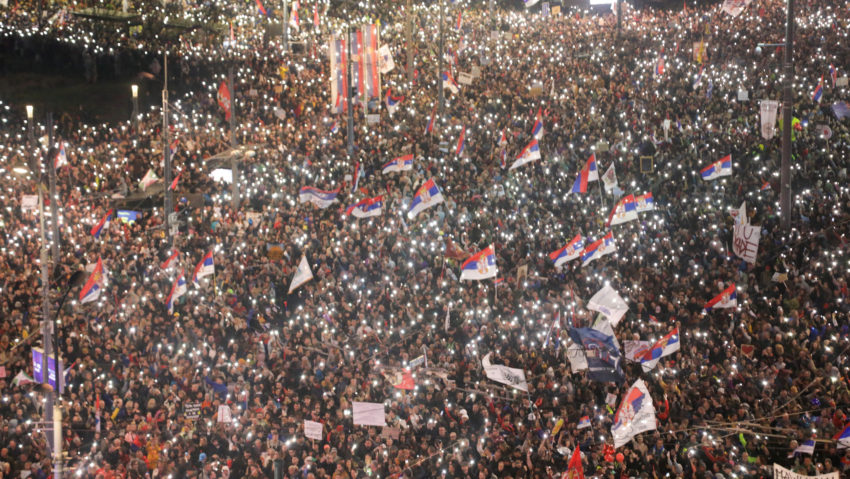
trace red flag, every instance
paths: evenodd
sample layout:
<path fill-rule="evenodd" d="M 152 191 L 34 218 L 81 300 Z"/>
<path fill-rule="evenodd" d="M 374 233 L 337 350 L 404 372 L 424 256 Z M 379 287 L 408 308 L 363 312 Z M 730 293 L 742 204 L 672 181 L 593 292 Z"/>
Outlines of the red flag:
<path fill-rule="evenodd" d="M 581 460 L 581 454 L 579 445 L 576 445 L 568 465 L 568 470 L 563 474 L 563 479 L 584 479 L 583 467 Z"/>
<path fill-rule="evenodd" d="M 218 103 L 225 112 L 225 119 L 229 121 L 231 114 L 231 94 L 226 81 L 222 81 L 218 90 L 217 97 Z"/>
<path fill-rule="evenodd" d="M 177 185 L 182 173 L 179 173 L 175 179 L 174 179 L 169 188 L 169 190 L 176 190 Z"/>
<path fill-rule="evenodd" d="M 320 20 L 318 8 L 318 3 L 315 3 L 314 6 L 313 19 L 314 27 L 318 28 L 320 24 Z"/>

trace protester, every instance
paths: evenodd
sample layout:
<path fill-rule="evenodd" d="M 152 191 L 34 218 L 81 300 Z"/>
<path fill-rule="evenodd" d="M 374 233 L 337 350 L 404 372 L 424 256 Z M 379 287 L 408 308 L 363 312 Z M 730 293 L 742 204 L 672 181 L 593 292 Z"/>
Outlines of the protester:
<path fill-rule="evenodd" d="M 758 99 L 781 99 L 781 52 L 755 46 L 784 36 L 784 2 L 756 0 L 735 17 L 715 6 L 674 11 L 625 9 L 620 34 L 610 13 L 566 10 L 556 14 L 455 5 L 447 7 L 445 73 L 473 73 L 470 83 L 445 81 L 445 114 L 428 127 L 439 108 L 439 6 L 406 8 L 378 3 L 363 14 L 381 19 L 381 43 L 389 46 L 396 68 L 381 74 L 379 96 L 368 103 L 368 121 L 361 99 L 353 99 L 353 150 L 348 153 L 347 116 L 331 96 L 328 35 L 343 30 L 345 4 L 324 9 L 302 4 L 291 48 L 264 36 L 256 4 L 227 4 L 209 16 L 237 18 L 235 30 L 164 43 L 147 33 L 131 39 L 92 28 L 89 20 L 69 18 L 32 33 L 31 8 L 4 9 L 3 42 L 22 58 L 60 46 L 68 55 L 32 56 L 32 64 L 50 71 L 74 55 L 94 82 L 112 55 L 114 71 L 137 70 L 150 77 L 147 98 L 156 99 L 165 70 L 159 51 L 169 50 L 168 73 L 173 95 L 167 143 L 158 106 L 144 109 L 138 123 L 106 124 L 73 114 L 57 118 L 53 145 L 38 140 L 48 133 L 41 111 L 30 143 L 23 105 L 3 105 L 3 164 L 0 359 L 5 376 L 0 378 L 0 475 L 50 476 L 52 464 L 42 426 L 45 391 L 34 384 L 31 348 L 39 345 L 42 296 L 37 174 L 13 175 L 13 167 L 44 155 L 57 160 L 58 239 L 47 218 L 47 239 L 59 242 L 49 279 L 61 353 L 66 366 L 62 442 L 69 471 L 79 477 L 491 478 L 558 477 L 579 465 L 586 477 L 771 477 L 774 463 L 803 474 L 847 473 L 848 347 L 847 231 L 850 209 L 846 175 L 850 130 L 833 104 L 847 100 L 848 90 L 829 77 L 846 78 L 848 10 L 842 2 L 803 3 L 797 11 L 791 231 L 781 229 L 779 212 L 781 132 L 764 139 Z M 208 158 L 229 149 L 230 128 L 219 92 L 231 65 L 237 81 L 228 87 L 238 142 L 252 151 L 240 157 L 240 206 L 232 205 L 230 183 L 212 178 Z M 157 192 L 153 209 L 133 199 L 150 179 L 146 192 L 172 187 L 179 226 L 170 245 Z M 357 403 L 383 403 L 386 427 L 355 424 Z M 746 262 L 735 242 L 736 230 L 760 232 L 755 262 Z M 606 284 L 626 302 L 620 319 L 594 305 Z M 414 82 L 407 82 L 405 23 L 412 17 L 416 28 Z M 557 252 L 578 234 L 584 241 L 575 258 L 555 267 Z M 164 183 L 163 145 L 172 150 L 174 186 Z M 385 109 L 388 88 L 401 101 L 392 116 Z M 320 439 L 306 437 L 305 420 L 321 424 Z M 582 343 L 584 334 L 600 339 L 593 349 Z M 158 6 L 138 3 L 132 8 L 156 13 Z M 396 157 L 400 172 L 381 172 Z M 347 207 L 380 196 L 366 208 Z M 822 98 L 812 100 L 822 74 Z M 435 189 L 418 194 L 430 178 Z"/>

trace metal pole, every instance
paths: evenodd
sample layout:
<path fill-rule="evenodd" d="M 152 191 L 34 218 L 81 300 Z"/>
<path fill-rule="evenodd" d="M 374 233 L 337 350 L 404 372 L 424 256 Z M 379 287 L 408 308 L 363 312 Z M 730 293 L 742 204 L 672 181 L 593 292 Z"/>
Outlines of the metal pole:
<path fill-rule="evenodd" d="M 139 122 L 138 121 L 139 112 L 138 107 L 138 85 L 133 84 L 135 85 L 131 85 L 132 101 L 132 106 L 133 110 L 132 117 L 132 125 L 134 136 L 138 137 Z"/>
<path fill-rule="evenodd" d="M 52 115 L 49 111 L 47 119 L 48 137 L 48 152 L 47 165 L 49 177 L 49 191 L 51 218 L 51 246 L 52 260 L 55 265 L 59 260 L 60 248 L 58 202 L 56 191 L 56 156 L 57 152 L 52 148 L 54 141 L 54 128 Z"/>
<path fill-rule="evenodd" d="M 413 83 L 413 40 L 414 18 L 412 7 L 411 0 L 407 0 L 407 13 L 408 17 L 407 28 L 407 80 L 410 88 L 412 89 Z"/>
<path fill-rule="evenodd" d="M 794 11 L 794 0 L 787 0 L 786 21 L 786 32 L 783 71 L 783 89 L 782 112 L 783 121 L 781 166 L 780 179 L 780 198 L 781 228 L 787 231 L 791 228 L 791 174 L 790 167 L 792 146 L 791 141 L 791 134 L 793 115 L 792 111 L 793 99 L 792 85 L 794 72 L 793 59 L 793 33 Z"/>
<path fill-rule="evenodd" d="M 439 48 L 438 67 L 438 88 L 439 94 L 438 99 L 439 117 L 442 121 L 444 114 L 444 108 L 445 100 L 442 76 L 444 67 L 444 0 L 440 0 Z"/>
<path fill-rule="evenodd" d="M 29 147 L 32 149 L 34 141 L 34 130 L 33 132 L 34 124 L 33 126 L 34 121 L 33 118 L 34 110 L 32 105 L 26 105 L 26 109 L 27 117 L 28 135 Z"/>
<path fill-rule="evenodd" d="M 230 140 L 232 149 L 237 147 L 237 139 L 235 122 L 236 110 L 236 89 L 234 79 L 232 61 L 228 69 L 228 81 L 231 99 L 230 104 L 231 113 L 229 122 L 230 130 Z M 240 182 L 239 159 L 235 154 L 231 155 L 232 189 L 232 207 L 235 211 L 239 209 L 240 203 Z"/>
<path fill-rule="evenodd" d="M 621 33 L 622 5 L 621 0 L 617 0 L 617 38 L 619 39 L 621 35 Z"/>
<path fill-rule="evenodd" d="M 283 23 L 282 27 L 283 41 L 283 48 L 284 52 L 289 52 L 289 31 L 288 4 L 287 0 L 283 0 Z"/>
<path fill-rule="evenodd" d="M 173 211 L 173 199 L 170 187 L 172 180 L 172 173 L 171 156 L 169 150 L 169 132 L 168 91 L 167 86 L 168 80 L 167 51 L 164 55 L 164 85 L 162 95 L 163 133 L 162 132 L 164 173 L 163 174 L 165 186 L 164 207 L 166 237 L 169 250 L 173 244 L 173 238 L 171 232 L 171 214 Z"/>
<path fill-rule="evenodd" d="M 351 90 L 354 85 L 351 66 L 351 41 L 350 26 L 346 25 L 346 36 L 345 38 L 347 51 L 346 70 L 347 86 L 345 94 L 346 94 L 346 107 L 348 111 L 347 119 L 348 151 L 348 155 L 352 154 L 354 150 L 353 111 L 351 99 Z"/>

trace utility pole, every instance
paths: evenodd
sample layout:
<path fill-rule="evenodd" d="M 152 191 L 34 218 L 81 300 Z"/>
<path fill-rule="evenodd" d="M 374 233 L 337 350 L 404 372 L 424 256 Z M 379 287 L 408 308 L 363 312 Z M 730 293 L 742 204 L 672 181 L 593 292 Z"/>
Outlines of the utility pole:
<path fill-rule="evenodd" d="M 135 138 L 139 138 L 139 123 L 138 118 L 139 114 L 138 103 L 138 85 L 134 84 L 132 86 L 131 84 L 132 102 L 133 111 L 132 116 L 132 125 L 133 131 Z"/>
<path fill-rule="evenodd" d="M 413 83 L 413 44 L 414 16 L 412 8 L 411 0 L 408 0 L 406 8 L 408 17 L 407 28 L 407 80 L 410 88 L 412 91 Z"/>
<path fill-rule="evenodd" d="M 781 228 L 787 232 L 791 227 L 791 174 L 790 167 L 792 146 L 791 141 L 791 134 L 793 115 L 792 109 L 793 105 L 793 98 L 792 85 L 794 73 L 793 58 L 794 0 L 787 0 L 786 17 L 786 26 L 783 71 L 783 93 L 782 108 L 783 126 L 781 142 L 782 146 L 780 181 L 780 192 Z"/>
<path fill-rule="evenodd" d="M 237 141 L 235 121 L 236 111 L 236 90 L 233 71 L 233 60 L 231 60 L 228 70 L 228 82 L 230 90 L 230 121 L 229 119 L 231 148 L 235 149 L 237 145 Z M 239 159 L 234 151 L 231 156 L 232 188 L 232 207 L 234 211 L 238 210 L 240 205 L 240 182 Z"/>
<path fill-rule="evenodd" d="M 354 86 L 351 64 L 351 39 L 350 26 L 347 24 L 345 40 L 347 51 L 346 66 L 345 64 L 347 81 L 346 84 L 346 98 L 347 118 L 348 154 L 351 155 L 354 150 L 354 136 L 353 125 L 354 121 L 352 104 L 351 99 L 351 90 Z"/>
<path fill-rule="evenodd" d="M 284 52 L 289 52 L 289 31 L 288 4 L 287 0 L 283 0 L 283 23 L 282 28 L 283 42 L 283 46 Z"/>
<path fill-rule="evenodd" d="M 56 151 L 51 149 L 54 141 L 54 128 L 52 114 L 50 111 L 47 118 L 48 137 L 49 141 L 47 164 L 49 184 L 49 191 L 51 218 L 51 245 L 53 261 L 55 264 L 59 259 L 59 249 L 60 245 L 59 228 L 58 200 L 56 192 Z"/>
<path fill-rule="evenodd" d="M 622 14 L 622 0 L 617 0 L 617 38 L 619 39 L 621 36 Z"/>
<path fill-rule="evenodd" d="M 173 245 L 173 240 L 171 226 L 171 219 L 173 211 L 173 199 L 170 187 L 172 180 L 172 173 L 171 156 L 169 150 L 169 144 L 170 140 L 169 136 L 168 105 L 168 88 L 167 90 L 168 76 L 167 50 L 164 55 L 164 85 L 162 93 L 162 104 L 163 126 L 162 138 L 163 146 L 164 181 L 165 185 L 164 206 L 165 223 L 166 236 L 169 250 Z"/>
<path fill-rule="evenodd" d="M 440 0 L 439 48 L 438 69 L 438 89 L 439 93 L 438 98 L 439 112 L 438 117 L 441 121 L 444 116 L 444 107 L 445 103 L 444 88 L 442 77 L 444 66 L 444 0 Z"/>

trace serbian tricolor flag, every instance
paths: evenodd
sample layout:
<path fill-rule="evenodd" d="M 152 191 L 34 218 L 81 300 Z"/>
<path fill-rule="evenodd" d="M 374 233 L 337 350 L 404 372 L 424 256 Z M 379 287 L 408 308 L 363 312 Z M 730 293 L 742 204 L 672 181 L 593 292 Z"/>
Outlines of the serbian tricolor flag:
<path fill-rule="evenodd" d="M 258 8 L 259 13 L 265 16 L 268 16 L 268 14 L 266 10 L 261 2 L 261 0 L 255 0 L 256 3 Z"/>
<path fill-rule="evenodd" d="M 458 12 L 458 15 L 456 25 L 456 29 L 459 30 L 462 28 L 462 10 Z"/>
<path fill-rule="evenodd" d="M 412 170 L 413 166 L 414 154 L 408 154 L 403 156 L 396 158 L 385 164 L 382 169 L 382 174 Z"/>
<path fill-rule="evenodd" d="M 293 2 L 290 16 L 289 21 L 289 25 L 295 29 L 300 31 L 300 23 L 298 11 L 299 7 L 300 9 L 299 1 Z"/>
<path fill-rule="evenodd" d="M 765 181 L 760 188 L 760 191 L 765 191 L 769 189 L 771 189 L 771 185 L 769 181 Z"/>
<path fill-rule="evenodd" d="M 209 251 L 201 260 L 197 265 L 194 271 L 192 280 L 194 284 L 198 285 L 201 278 L 214 274 L 214 264 L 213 251 Z"/>
<path fill-rule="evenodd" d="M 589 244 L 582 250 L 581 257 L 584 266 L 597 259 L 603 256 L 616 252 L 616 245 L 611 231 L 609 231 L 605 236 Z"/>
<path fill-rule="evenodd" d="M 458 156 L 462 155 L 463 152 L 465 148 L 465 136 L 466 128 L 467 127 L 463 126 L 459 137 L 458 140 L 456 148 L 456 155 Z"/>
<path fill-rule="evenodd" d="M 587 193 L 587 184 L 591 181 L 595 181 L 599 179 L 595 154 L 591 154 L 584 167 L 580 172 L 571 190 L 571 193 Z"/>
<path fill-rule="evenodd" d="M 497 144 L 497 146 L 502 147 L 507 146 L 508 142 L 506 134 L 505 129 L 503 129 L 499 140 Z"/>
<path fill-rule="evenodd" d="M 577 234 L 572 240 L 563 247 L 549 254 L 549 258 L 553 261 L 555 266 L 558 267 L 573 259 L 578 258 L 581 254 L 583 246 L 583 242 L 581 234 Z"/>
<path fill-rule="evenodd" d="M 832 83 L 833 88 L 835 88 L 837 80 L 837 69 L 831 64 L 830 63 L 829 69 L 829 73 Z"/>
<path fill-rule="evenodd" d="M 99 237 L 103 230 L 107 228 L 110 221 L 112 219 L 113 211 L 111 208 L 104 217 L 91 229 L 91 233 L 95 238 L 99 238 Z"/>
<path fill-rule="evenodd" d="M 433 130 L 436 117 L 436 106 L 435 106 L 432 111 L 430 118 L 427 124 L 425 132 L 426 134 L 430 134 Z"/>
<path fill-rule="evenodd" d="M 175 249 L 169 257 L 169 258 L 164 261 L 161 265 L 162 270 L 163 269 L 167 269 L 179 256 L 179 251 Z"/>
<path fill-rule="evenodd" d="M 397 97 L 392 95 L 391 89 L 388 89 L 386 96 L 386 104 L 389 114 L 392 116 L 398 108 L 399 103 L 405 98 L 402 96 Z"/>
<path fill-rule="evenodd" d="M 532 139 L 530 143 L 522 150 L 510 168 L 511 171 L 530 162 L 541 159 L 541 155 L 537 139 Z"/>
<path fill-rule="evenodd" d="M 702 179 L 707 181 L 726 176 L 731 176 L 733 172 L 731 155 L 728 155 L 700 170 Z"/>
<path fill-rule="evenodd" d="M 185 278 L 183 270 L 181 272 L 177 279 L 176 279 L 166 300 L 166 304 L 169 314 L 172 314 L 174 309 L 174 302 L 186 293 L 187 287 Z"/>
<path fill-rule="evenodd" d="M 357 218 L 364 218 L 378 216 L 382 215 L 383 196 L 380 196 L 372 198 L 366 198 L 347 208 L 344 214 L 353 216 Z"/>
<path fill-rule="evenodd" d="M 532 131 L 532 136 L 536 139 L 542 138 L 543 134 L 542 108 L 539 108 L 537 114 L 535 122 Z"/>
<path fill-rule="evenodd" d="M 231 94 L 226 81 L 222 81 L 219 87 L 217 94 L 217 100 L 219 105 L 225 112 L 225 119 L 229 121 L 231 114 Z"/>
<path fill-rule="evenodd" d="M 823 91 L 823 75 L 822 75 L 820 80 L 817 85 L 813 93 L 812 98 L 813 102 L 815 103 L 819 103 L 822 97 Z"/>
<path fill-rule="evenodd" d="M 707 303 L 706 303 L 703 310 L 707 313 L 714 309 L 733 308 L 737 308 L 737 297 L 735 284 L 733 284 L 726 289 Z"/>
<path fill-rule="evenodd" d="M 359 162 L 356 162 L 354 171 L 352 179 L 352 187 L 351 191 L 352 193 L 356 191 L 358 187 L 359 183 L 359 179 L 361 175 L 361 171 L 360 164 Z"/>
<path fill-rule="evenodd" d="M 655 69 L 655 77 L 659 77 L 663 76 L 664 72 L 664 60 L 663 56 L 659 56 L 659 58 L 656 64 Z"/>
<path fill-rule="evenodd" d="M 102 259 L 99 257 L 95 267 L 80 293 L 79 299 L 82 304 L 97 300 L 103 287 L 103 278 L 104 280 Z"/>
<path fill-rule="evenodd" d="M 450 72 L 446 71 L 441 74 L 441 76 L 444 88 L 446 88 L 453 92 L 454 94 L 458 94 L 459 90 L 459 86 L 458 85 L 452 76 Z"/>
<path fill-rule="evenodd" d="M 495 253 L 493 244 L 475 254 L 468 259 L 463 263 L 460 280 L 479 280 L 497 277 L 497 270 Z"/>

